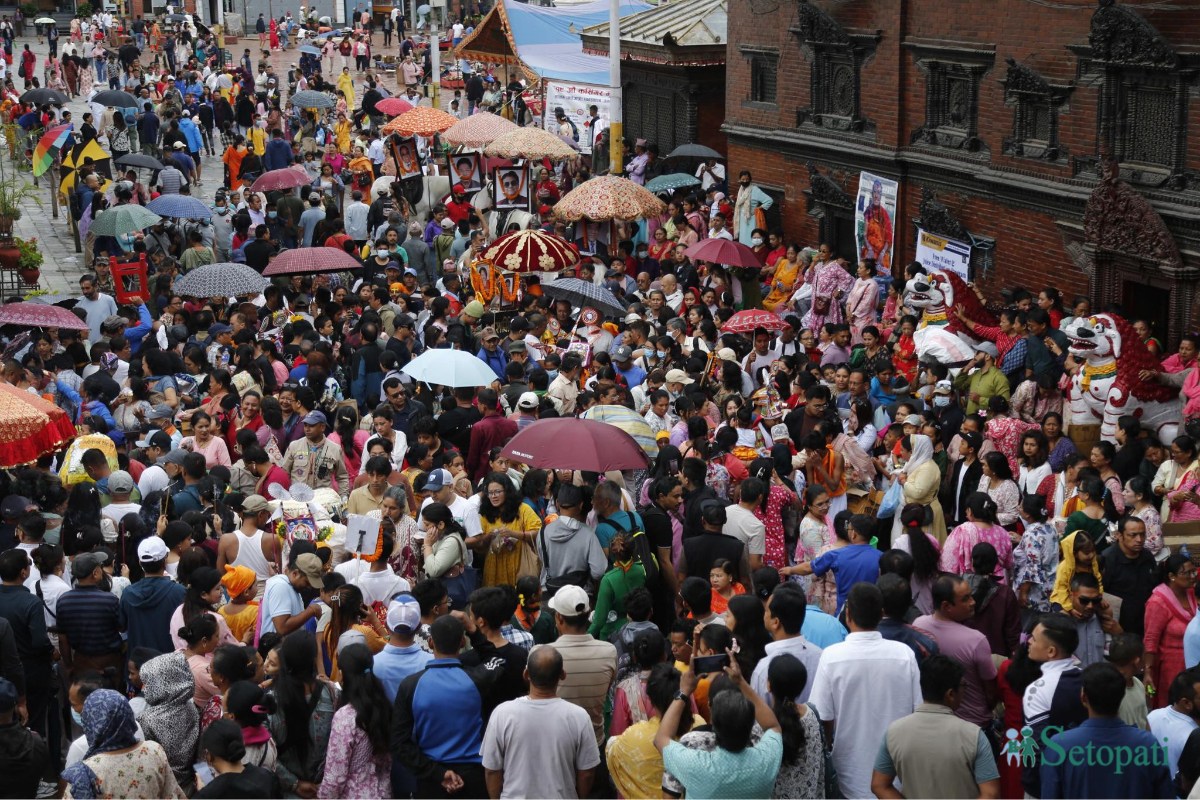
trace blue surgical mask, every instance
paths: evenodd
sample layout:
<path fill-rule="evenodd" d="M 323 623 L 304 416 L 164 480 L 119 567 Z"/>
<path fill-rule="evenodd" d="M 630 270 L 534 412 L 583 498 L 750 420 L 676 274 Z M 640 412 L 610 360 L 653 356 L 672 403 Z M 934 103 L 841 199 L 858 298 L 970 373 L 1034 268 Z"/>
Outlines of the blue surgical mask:
<path fill-rule="evenodd" d="M 666 351 L 656 350 L 655 354 L 657 359 L 663 359 L 667 357 Z"/>
<path fill-rule="evenodd" d="M 558 376 L 559 372 L 556 370 L 548 370 L 547 373 L 550 381 L 552 381 Z"/>
<path fill-rule="evenodd" d="M 933 403 L 935 407 L 948 407 L 951 402 L 951 397 L 947 395 L 935 395 L 933 398 Z"/>
<path fill-rule="evenodd" d="M 83 721 L 81 713 L 73 708 L 71 710 L 71 717 L 74 722 L 82 728 L 83 726 Z"/>
<path fill-rule="evenodd" d="M 272 219 L 277 218 L 279 212 L 275 211 L 268 211 L 267 213 L 267 217 Z"/>

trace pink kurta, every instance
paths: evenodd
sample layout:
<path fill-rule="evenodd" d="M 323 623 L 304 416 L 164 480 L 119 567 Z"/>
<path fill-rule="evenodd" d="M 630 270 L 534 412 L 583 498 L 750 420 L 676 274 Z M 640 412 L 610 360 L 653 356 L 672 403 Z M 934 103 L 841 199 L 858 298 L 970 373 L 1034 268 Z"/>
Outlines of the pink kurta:
<path fill-rule="evenodd" d="M 1189 589 L 1187 595 L 1188 605 L 1186 609 L 1181 605 L 1171 589 L 1164 584 L 1155 588 L 1146 604 L 1144 644 L 1146 654 L 1158 656 L 1151 677 L 1157 692 L 1154 699 L 1155 708 L 1161 708 L 1168 704 L 1169 689 L 1175 677 L 1185 669 L 1183 639 L 1188 624 L 1196 613 L 1197 605 L 1193 590 Z"/>
<path fill-rule="evenodd" d="M 877 320 L 878 294 L 878 284 L 871 278 L 865 279 L 857 279 L 846 301 L 846 312 L 850 322 L 853 344 L 862 344 L 862 331 L 865 327 L 875 324 Z"/>
<path fill-rule="evenodd" d="M 830 298 L 829 309 L 823 314 L 818 314 L 814 306 L 805 317 L 804 326 L 816 332 L 826 323 L 844 323 L 843 303 L 845 295 L 849 293 L 853 286 L 854 280 L 848 272 L 838 262 L 830 261 L 815 268 L 810 274 L 814 298 L 826 297 Z M 843 298 L 839 300 L 835 295 L 838 291 L 842 292 Z"/>

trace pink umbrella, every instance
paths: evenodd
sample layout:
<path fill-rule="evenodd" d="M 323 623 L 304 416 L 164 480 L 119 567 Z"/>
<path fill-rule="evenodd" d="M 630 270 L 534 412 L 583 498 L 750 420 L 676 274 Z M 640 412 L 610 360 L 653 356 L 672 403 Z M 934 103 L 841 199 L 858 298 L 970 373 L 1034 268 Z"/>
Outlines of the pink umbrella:
<path fill-rule="evenodd" d="M 375 107 L 377 112 L 390 118 L 398 116 L 412 110 L 413 106 L 409 101 L 396 97 L 389 97 L 377 102 Z"/>
<path fill-rule="evenodd" d="M 286 250 L 273 259 L 263 272 L 266 277 L 295 274 L 307 274 L 352 271 L 361 269 L 363 265 L 355 258 L 343 250 L 331 247 L 303 247 Z"/>
<path fill-rule="evenodd" d="M 504 449 L 503 454 L 510 459 L 543 469 L 555 468 L 601 472 L 612 470 L 643 469 L 649 464 L 646 454 L 636 440 L 621 428 L 596 420 L 568 417 L 536 421 L 515 435 Z"/>
<path fill-rule="evenodd" d="M 749 247 L 738 242 L 721 238 L 709 238 L 701 241 L 687 248 L 686 255 L 694 260 L 730 266 L 746 268 L 761 268 L 763 264 L 756 253 Z"/>
<path fill-rule="evenodd" d="M 89 330 L 89 325 L 68 309 L 31 302 L 19 302 L 0 306 L 0 325 L 11 325 L 42 328 L 64 328 L 85 331 Z"/>
<path fill-rule="evenodd" d="M 779 332 L 788 325 L 785 321 L 775 314 L 768 311 L 750 309 L 736 312 L 720 329 L 724 332 L 731 333 L 746 334 L 760 328 L 773 332 Z"/>
<path fill-rule="evenodd" d="M 311 184 L 312 182 L 303 168 L 288 167 L 281 169 L 273 170 L 266 172 L 254 181 L 251 190 L 255 192 L 263 192 L 290 189 Z"/>

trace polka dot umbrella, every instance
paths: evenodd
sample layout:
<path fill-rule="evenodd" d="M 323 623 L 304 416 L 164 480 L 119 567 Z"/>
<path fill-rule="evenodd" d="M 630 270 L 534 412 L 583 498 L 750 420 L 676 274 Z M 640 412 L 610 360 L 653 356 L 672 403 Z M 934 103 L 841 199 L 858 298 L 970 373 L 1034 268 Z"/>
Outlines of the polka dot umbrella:
<path fill-rule="evenodd" d="M 450 114 L 435 108 L 421 106 L 404 113 L 384 125 L 381 130 L 385 134 L 398 134 L 405 137 L 417 135 L 427 137 L 443 132 L 456 124 L 459 120 Z"/>
<path fill-rule="evenodd" d="M 540 230 L 521 230 L 504 235 L 484 251 L 483 257 L 497 268 L 502 270 L 521 273 L 540 272 L 558 272 L 573 266 L 580 261 L 579 252 L 563 238 Z"/>
<path fill-rule="evenodd" d="M 665 204 L 652 193 L 627 178 L 616 176 L 601 176 L 587 180 L 566 194 L 553 209 L 557 218 L 567 221 L 586 219 L 592 221 L 632 220 L 659 216 L 665 211 Z"/>

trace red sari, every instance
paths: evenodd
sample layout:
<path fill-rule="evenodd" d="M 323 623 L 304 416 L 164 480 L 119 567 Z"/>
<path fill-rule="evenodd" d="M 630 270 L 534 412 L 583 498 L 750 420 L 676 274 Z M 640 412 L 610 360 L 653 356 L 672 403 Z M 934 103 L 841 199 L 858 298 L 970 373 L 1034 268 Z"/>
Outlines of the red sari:
<path fill-rule="evenodd" d="M 910 385 L 914 384 L 916 380 L 918 362 L 915 350 L 915 343 L 911 335 L 901 335 L 898 339 L 893 358 L 893 363 L 897 373 L 905 378 Z"/>

